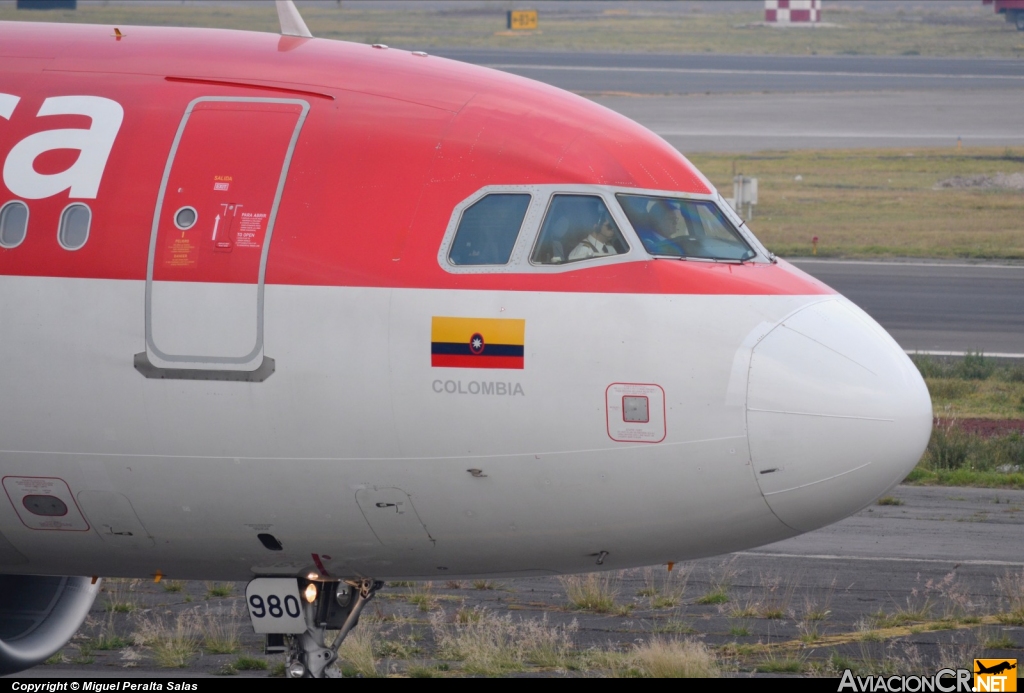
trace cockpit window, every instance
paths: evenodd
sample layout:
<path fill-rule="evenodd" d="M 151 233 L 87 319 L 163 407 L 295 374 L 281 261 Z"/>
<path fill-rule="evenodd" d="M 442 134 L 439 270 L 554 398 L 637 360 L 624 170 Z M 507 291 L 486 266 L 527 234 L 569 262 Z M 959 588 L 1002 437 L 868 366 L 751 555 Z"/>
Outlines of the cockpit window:
<path fill-rule="evenodd" d="M 757 257 L 755 252 L 726 218 L 713 201 L 693 200 L 625 194 L 617 194 L 617 198 L 648 253 L 653 255 L 733 261 L 744 261 Z"/>
<path fill-rule="evenodd" d="M 532 263 L 546 265 L 574 262 L 591 258 L 617 255 L 628 251 L 628 246 L 603 200 L 597 196 L 561 194 L 553 196 L 531 259 Z"/>
<path fill-rule="evenodd" d="M 485 196 L 464 211 L 448 256 L 450 262 L 455 265 L 504 265 L 508 263 L 531 199 L 530 194 L 491 194 Z"/>

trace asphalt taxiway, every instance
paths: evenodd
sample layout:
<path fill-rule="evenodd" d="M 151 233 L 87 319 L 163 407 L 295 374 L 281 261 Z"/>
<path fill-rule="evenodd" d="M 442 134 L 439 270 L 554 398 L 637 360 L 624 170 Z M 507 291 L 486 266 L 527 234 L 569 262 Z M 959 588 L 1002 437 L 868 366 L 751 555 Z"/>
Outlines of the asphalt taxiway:
<path fill-rule="evenodd" d="M 1010 114 L 1024 112 L 1024 60 L 933 58 L 894 56 L 764 56 L 527 52 L 506 50 L 444 49 L 438 55 L 502 70 L 577 92 L 646 126 L 685 153 L 702 151 L 743 152 L 771 149 L 954 146 L 958 139 L 967 146 L 1018 146 L 1024 143 L 1024 133 Z"/>
<path fill-rule="evenodd" d="M 807 259 L 792 259 L 793 264 L 829 285 L 860 306 L 876 320 L 908 351 L 931 352 L 963 352 L 970 351 L 1024 357 L 1024 264 L 1006 265 L 992 263 L 845 261 Z"/>
<path fill-rule="evenodd" d="M 695 94 L 776 91 L 847 91 L 956 89 L 971 88 L 1014 90 L 1024 88 L 1024 70 L 1019 60 L 890 56 L 780 56 L 585 52 L 525 51 L 461 48 L 434 49 L 436 55 L 514 73 L 576 92 L 623 92 L 635 94 Z"/>

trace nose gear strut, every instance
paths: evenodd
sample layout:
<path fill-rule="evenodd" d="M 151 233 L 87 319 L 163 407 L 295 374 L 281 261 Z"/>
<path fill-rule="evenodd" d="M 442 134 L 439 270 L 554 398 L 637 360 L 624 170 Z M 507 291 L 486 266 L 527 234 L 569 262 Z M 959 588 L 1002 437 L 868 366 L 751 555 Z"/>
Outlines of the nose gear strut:
<path fill-rule="evenodd" d="M 307 628 L 305 633 L 290 637 L 290 649 L 286 671 L 288 678 L 336 678 L 342 675 L 335 665 L 342 642 L 357 624 L 362 610 L 384 583 L 373 578 L 335 582 L 317 583 L 319 587 L 317 596 L 313 603 L 304 603 L 303 607 Z M 325 644 L 325 636 L 330 629 L 338 631 L 330 647 Z"/>

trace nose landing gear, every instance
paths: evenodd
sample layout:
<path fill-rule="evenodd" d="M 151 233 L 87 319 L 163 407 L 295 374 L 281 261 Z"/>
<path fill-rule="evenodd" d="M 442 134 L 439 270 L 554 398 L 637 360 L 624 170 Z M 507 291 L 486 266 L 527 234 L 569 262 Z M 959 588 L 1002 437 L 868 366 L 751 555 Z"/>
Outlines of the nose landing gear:
<path fill-rule="evenodd" d="M 340 647 L 348 633 L 357 625 L 361 611 L 383 585 L 383 582 L 371 579 L 323 583 L 310 583 L 317 595 L 311 602 L 307 600 L 303 607 L 307 628 L 305 632 L 290 637 L 289 657 L 285 672 L 289 678 L 335 678 L 341 676 L 340 671 L 332 665 L 336 662 Z M 338 631 L 330 647 L 325 644 L 325 636 L 330 629 Z"/>

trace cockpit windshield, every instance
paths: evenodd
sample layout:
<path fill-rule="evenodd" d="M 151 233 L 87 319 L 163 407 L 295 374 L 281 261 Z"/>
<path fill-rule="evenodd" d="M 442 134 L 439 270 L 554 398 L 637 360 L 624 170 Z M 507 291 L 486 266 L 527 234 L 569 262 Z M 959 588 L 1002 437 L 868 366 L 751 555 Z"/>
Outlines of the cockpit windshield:
<path fill-rule="evenodd" d="M 728 220 L 714 202 L 707 200 L 695 200 L 627 194 L 617 194 L 617 199 L 648 253 L 653 255 L 726 261 L 746 261 L 756 257 L 756 253 Z"/>

